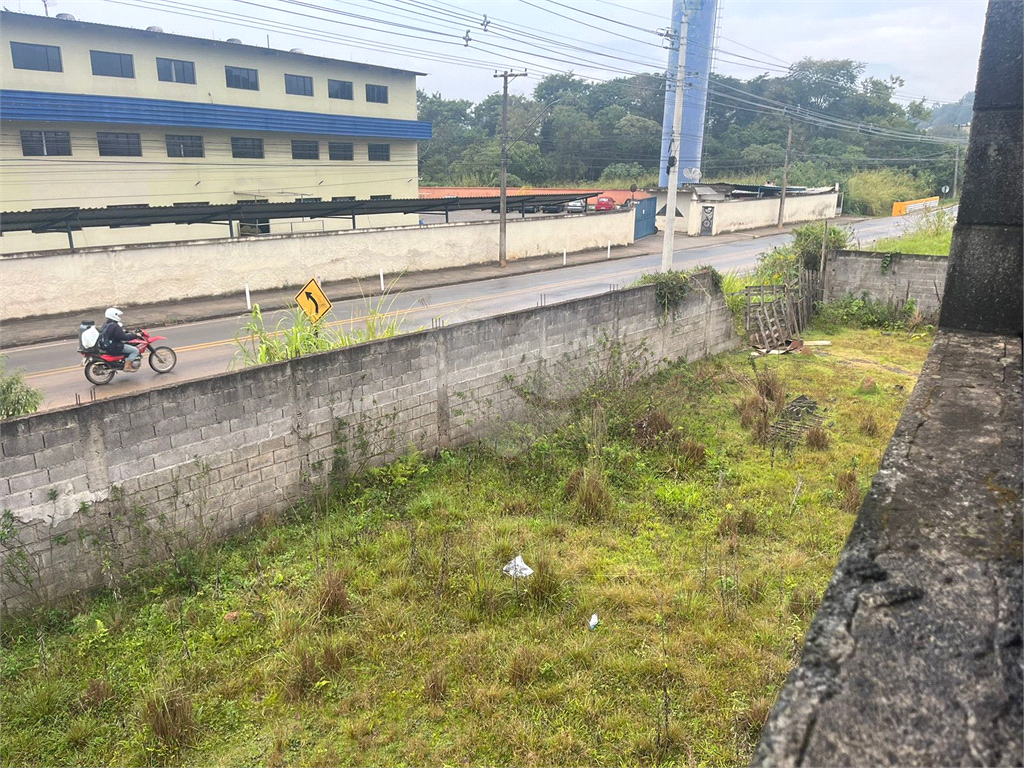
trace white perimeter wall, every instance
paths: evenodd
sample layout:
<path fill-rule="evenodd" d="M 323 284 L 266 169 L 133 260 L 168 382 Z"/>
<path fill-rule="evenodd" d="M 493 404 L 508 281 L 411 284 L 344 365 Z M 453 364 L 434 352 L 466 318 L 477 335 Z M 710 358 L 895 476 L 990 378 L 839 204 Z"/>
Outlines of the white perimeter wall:
<path fill-rule="evenodd" d="M 325 281 L 376 276 L 381 268 L 387 275 L 483 263 L 497 260 L 498 223 L 491 221 L 367 230 L 105 247 L 57 252 L 0 255 L 0 319 L 6 320 L 48 313 L 45 308 L 59 307 L 61 312 L 91 309 L 99 305 L 137 303 L 141 297 L 125 276 L 145 275 L 144 302 L 152 303 L 238 292 L 248 283 L 252 291 L 301 285 L 313 276 Z M 633 243 L 634 210 L 593 214 L 508 221 L 508 259 L 514 259 Z"/>
<path fill-rule="evenodd" d="M 714 219 L 713 235 L 723 233 L 777 225 L 780 200 L 776 198 L 710 203 L 716 207 Z M 784 223 L 792 223 L 825 219 L 835 217 L 838 193 L 832 192 L 827 194 L 786 197 Z M 697 230 L 690 233 L 697 234 Z"/>

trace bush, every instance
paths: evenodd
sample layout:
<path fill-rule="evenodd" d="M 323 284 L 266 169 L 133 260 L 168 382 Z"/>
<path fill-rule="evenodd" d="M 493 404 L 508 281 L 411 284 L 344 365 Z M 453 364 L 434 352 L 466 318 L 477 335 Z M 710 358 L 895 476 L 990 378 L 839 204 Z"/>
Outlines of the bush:
<path fill-rule="evenodd" d="M 832 332 L 841 327 L 850 327 L 859 329 L 876 328 L 886 330 L 906 330 L 915 328 L 921 321 L 921 317 L 916 311 L 916 305 L 913 298 L 902 304 L 871 299 L 865 291 L 859 299 L 851 295 L 827 304 L 818 304 L 816 310 L 815 325 L 824 332 Z"/>
<path fill-rule="evenodd" d="M 25 382 L 21 371 L 10 372 L 6 370 L 6 357 L 0 356 L 0 419 L 4 419 L 36 412 L 43 399 L 42 392 L 32 387 Z"/>

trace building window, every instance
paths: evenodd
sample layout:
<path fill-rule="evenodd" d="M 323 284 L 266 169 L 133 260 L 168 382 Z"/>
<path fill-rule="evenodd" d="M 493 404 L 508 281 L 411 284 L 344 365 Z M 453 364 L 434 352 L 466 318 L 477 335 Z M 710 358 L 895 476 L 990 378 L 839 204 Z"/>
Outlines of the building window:
<path fill-rule="evenodd" d="M 259 90 L 258 71 L 253 69 L 225 66 L 227 87 L 257 91 Z"/>
<path fill-rule="evenodd" d="M 247 138 L 231 137 L 232 155 L 235 158 L 249 158 L 260 159 L 264 158 L 263 140 L 258 138 Z"/>
<path fill-rule="evenodd" d="M 319 145 L 318 141 L 299 140 L 292 140 L 291 144 L 292 150 L 292 158 L 296 159 L 319 160 Z"/>
<path fill-rule="evenodd" d="M 312 77 L 289 74 L 285 74 L 285 89 L 288 94 L 308 96 L 313 96 L 313 81 Z"/>
<path fill-rule="evenodd" d="M 133 56 L 129 54 L 106 52 L 94 50 L 90 51 L 92 70 L 93 75 L 127 78 L 135 78 Z"/>
<path fill-rule="evenodd" d="M 388 200 L 392 199 L 392 195 L 371 195 L 369 200 Z"/>
<path fill-rule="evenodd" d="M 196 83 L 194 62 L 188 61 L 167 59 L 158 57 L 156 60 L 157 65 L 158 77 L 160 81 L 192 84 Z"/>
<path fill-rule="evenodd" d="M 100 156 L 142 156 L 140 134 L 133 133 L 97 132 L 98 147 Z"/>
<path fill-rule="evenodd" d="M 296 203 L 318 203 L 322 202 L 322 198 L 318 197 L 302 197 L 294 199 Z"/>
<path fill-rule="evenodd" d="M 22 130 L 20 133 L 23 156 L 68 156 L 72 155 L 70 139 L 70 133 L 66 131 L 40 131 Z"/>
<path fill-rule="evenodd" d="M 367 84 L 366 87 L 366 101 L 374 103 L 388 103 L 388 87 L 386 86 Z"/>
<path fill-rule="evenodd" d="M 25 43 L 11 41 L 13 68 L 46 71 L 63 72 L 60 47 Z"/>
<path fill-rule="evenodd" d="M 368 160 L 373 161 L 390 161 L 390 144 L 368 144 Z"/>
<path fill-rule="evenodd" d="M 329 142 L 329 159 L 333 161 L 350 161 L 354 159 L 353 143 L 348 142 Z"/>
<path fill-rule="evenodd" d="M 353 83 L 350 81 L 343 81 L 328 79 L 328 94 L 330 99 L 336 99 L 353 100 Z"/>
<path fill-rule="evenodd" d="M 331 202 L 351 201 L 355 201 L 357 197 L 353 196 L 335 196 L 331 198 Z"/>
<path fill-rule="evenodd" d="M 200 158 L 204 157 L 204 148 L 203 137 L 200 135 L 166 135 L 167 157 L 183 158 L 196 157 Z"/>

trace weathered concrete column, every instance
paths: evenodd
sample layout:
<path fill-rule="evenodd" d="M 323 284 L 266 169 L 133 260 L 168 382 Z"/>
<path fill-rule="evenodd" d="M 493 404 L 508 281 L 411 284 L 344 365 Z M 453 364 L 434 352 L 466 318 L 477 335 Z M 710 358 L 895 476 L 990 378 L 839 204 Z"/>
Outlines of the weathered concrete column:
<path fill-rule="evenodd" d="M 980 61 L 961 201 L 951 247 L 944 300 L 940 318 L 941 328 L 1017 334 L 1022 333 L 1022 291 L 1024 251 L 1022 247 L 1022 210 L 1024 206 L 1022 147 L 1024 96 L 1022 49 L 1022 3 L 1018 0 L 993 0 L 989 5 Z"/>

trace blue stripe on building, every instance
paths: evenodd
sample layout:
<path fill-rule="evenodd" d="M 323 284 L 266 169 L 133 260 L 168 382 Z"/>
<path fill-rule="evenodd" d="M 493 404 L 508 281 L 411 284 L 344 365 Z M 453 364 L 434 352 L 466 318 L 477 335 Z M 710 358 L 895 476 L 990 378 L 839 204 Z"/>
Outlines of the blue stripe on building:
<path fill-rule="evenodd" d="M 45 122 L 169 126 L 341 136 L 423 140 L 432 138 L 432 127 L 430 122 L 343 115 L 337 115 L 178 101 L 77 94 L 0 90 L 0 120 Z"/>

